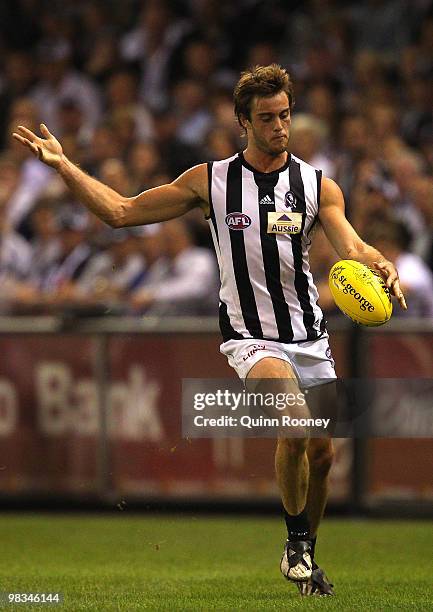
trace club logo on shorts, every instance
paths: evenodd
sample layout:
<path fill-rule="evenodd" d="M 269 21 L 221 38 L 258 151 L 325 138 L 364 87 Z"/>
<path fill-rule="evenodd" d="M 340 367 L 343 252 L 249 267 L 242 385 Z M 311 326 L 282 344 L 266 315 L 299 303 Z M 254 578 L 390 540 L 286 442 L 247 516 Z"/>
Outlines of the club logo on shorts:
<path fill-rule="evenodd" d="M 303 213 L 290 213 L 268 212 L 268 220 L 267 233 L 280 234 L 280 235 L 289 234 L 300 234 L 302 227 L 302 221 Z"/>
<path fill-rule="evenodd" d="M 286 207 L 292 209 L 296 208 L 296 203 L 297 203 L 295 195 L 290 191 L 287 191 L 285 195 L 285 203 Z"/>
<path fill-rule="evenodd" d="M 252 223 L 251 218 L 247 215 L 243 213 L 237 212 L 232 212 L 225 217 L 225 221 L 230 230 L 243 230 L 249 227 Z"/>
<path fill-rule="evenodd" d="M 259 351 L 266 350 L 266 346 L 263 344 L 254 344 L 246 354 L 242 357 L 243 361 L 247 360 L 251 357 L 257 352 Z"/>
<path fill-rule="evenodd" d="M 330 362 L 332 367 L 334 368 L 335 366 L 335 362 L 332 356 L 331 348 L 328 346 L 326 349 L 325 354 L 327 358 Z"/>

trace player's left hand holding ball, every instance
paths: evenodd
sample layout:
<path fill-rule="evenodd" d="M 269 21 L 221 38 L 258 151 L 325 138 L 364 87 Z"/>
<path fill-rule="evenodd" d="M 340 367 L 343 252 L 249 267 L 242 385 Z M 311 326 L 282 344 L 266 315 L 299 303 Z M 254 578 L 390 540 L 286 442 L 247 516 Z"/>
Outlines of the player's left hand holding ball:
<path fill-rule="evenodd" d="M 400 306 L 403 310 L 407 310 L 407 306 L 405 298 L 400 286 L 398 274 L 397 270 L 393 263 L 387 260 L 380 262 L 374 262 L 374 266 L 382 276 L 391 292 L 398 299 Z"/>
<path fill-rule="evenodd" d="M 13 137 L 19 142 L 28 148 L 39 160 L 56 169 L 58 169 L 62 161 L 63 153 L 62 147 L 60 143 L 49 131 L 45 124 L 40 124 L 40 130 L 44 138 L 41 138 L 36 135 L 30 130 L 23 126 L 18 126 L 17 132 L 13 133 Z"/>

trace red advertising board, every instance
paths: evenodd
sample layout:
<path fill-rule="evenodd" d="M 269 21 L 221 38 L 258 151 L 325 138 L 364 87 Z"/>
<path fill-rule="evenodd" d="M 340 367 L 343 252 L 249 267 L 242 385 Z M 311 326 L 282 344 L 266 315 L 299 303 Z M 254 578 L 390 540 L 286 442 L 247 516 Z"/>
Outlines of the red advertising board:
<path fill-rule="evenodd" d="M 371 503 L 390 499 L 433 500 L 433 438 L 427 439 L 373 439 L 368 441 L 367 454 L 366 500 Z M 433 333 L 383 334 L 379 333 L 370 335 L 368 345 L 368 376 L 378 378 L 433 378 Z M 394 414 L 393 419 L 398 423 L 400 415 Z M 433 407 L 433 396 L 430 406 Z M 403 418 L 408 418 L 406 413 Z"/>
<path fill-rule="evenodd" d="M 14 493 L 31 491 L 54 492 L 87 492 L 94 490 L 96 474 L 96 439 L 99 426 L 96 404 L 96 387 L 94 377 L 94 343 L 90 338 L 69 336 L 7 335 L 0 338 L 0 350 L 2 357 L 0 361 L 0 491 Z"/>
<path fill-rule="evenodd" d="M 88 494 L 101 491 L 102 484 L 114 494 L 160 497 L 249 498 L 277 497 L 273 463 L 275 441 L 271 439 L 183 439 L 181 435 L 181 378 L 231 378 L 236 376 L 219 352 L 219 334 L 135 334 L 109 335 L 106 340 L 107 351 L 101 353 L 100 336 L 66 334 L 16 335 L 8 334 L 0 336 L 0 348 L 3 358 L 0 362 L 0 492 L 15 494 L 23 492 Z M 347 501 L 351 488 L 352 447 L 350 441 L 339 441 L 337 445 L 337 459 L 333 471 L 332 495 L 334 500 Z M 337 363 L 344 363 L 344 335 L 336 335 L 331 342 Z M 101 394 L 101 354 L 103 360 L 105 384 Z M 100 401 L 104 406 L 105 427 L 101 425 Z M 107 431 L 108 444 L 104 446 L 103 431 Z"/>

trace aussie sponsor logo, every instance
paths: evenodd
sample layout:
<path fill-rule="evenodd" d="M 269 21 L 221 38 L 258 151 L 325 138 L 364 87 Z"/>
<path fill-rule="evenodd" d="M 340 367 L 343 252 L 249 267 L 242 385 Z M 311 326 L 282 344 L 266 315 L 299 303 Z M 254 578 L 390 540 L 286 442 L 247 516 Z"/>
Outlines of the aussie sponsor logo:
<path fill-rule="evenodd" d="M 237 212 L 232 212 L 225 217 L 225 221 L 230 230 L 243 230 L 249 227 L 252 223 L 251 218 L 247 215 L 243 213 Z"/>
<path fill-rule="evenodd" d="M 302 226 L 302 213 L 290 213 L 268 212 L 268 223 L 267 232 L 277 234 L 297 234 L 301 232 Z"/>
<path fill-rule="evenodd" d="M 262 344 L 254 344 L 246 354 L 242 357 L 243 361 L 245 361 L 251 357 L 257 352 L 262 350 L 266 350 L 266 346 Z"/>

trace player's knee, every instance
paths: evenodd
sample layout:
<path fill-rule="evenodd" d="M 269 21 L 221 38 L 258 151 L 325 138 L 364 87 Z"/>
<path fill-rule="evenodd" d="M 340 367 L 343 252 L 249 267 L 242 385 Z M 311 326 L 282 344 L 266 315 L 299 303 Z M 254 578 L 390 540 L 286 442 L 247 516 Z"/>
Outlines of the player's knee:
<path fill-rule="evenodd" d="M 308 438 L 281 438 L 278 440 L 278 444 L 283 446 L 289 455 L 295 457 L 299 456 L 305 453 L 307 449 L 308 443 Z"/>
<path fill-rule="evenodd" d="M 311 448 L 308 454 L 309 460 L 310 472 L 321 475 L 326 476 L 329 472 L 331 468 L 333 461 L 334 456 L 334 452 L 331 444 L 325 445 Z"/>

